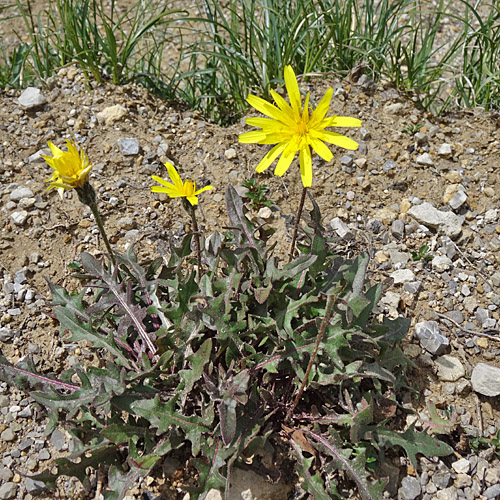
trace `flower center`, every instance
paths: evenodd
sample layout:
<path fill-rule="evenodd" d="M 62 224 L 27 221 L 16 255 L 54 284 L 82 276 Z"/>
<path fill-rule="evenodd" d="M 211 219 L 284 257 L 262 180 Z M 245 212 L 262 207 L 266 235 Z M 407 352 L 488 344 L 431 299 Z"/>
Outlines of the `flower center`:
<path fill-rule="evenodd" d="M 302 120 L 299 120 L 297 124 L 297 134 L 301 136 L 301 137 L 308 134 L 308 127 L 306 123 Z"/>

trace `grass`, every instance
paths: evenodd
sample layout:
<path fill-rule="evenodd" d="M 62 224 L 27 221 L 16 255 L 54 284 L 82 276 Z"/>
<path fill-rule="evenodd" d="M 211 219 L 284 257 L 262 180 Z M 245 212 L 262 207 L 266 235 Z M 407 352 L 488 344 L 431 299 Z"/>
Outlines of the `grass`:
<path fill-rule="evenodd" d="M 401 90 L 406 92 L 423 108 L 440 114 L 451 105 L 496 108 L 500 105 L 500 65 L 497 55 L 500 45 L 500 7 L 498 3 L 481 3 L 480 8 L 466 0 L 459 3 L 442 0 L 434 7 L 427 7 L 419 0 L 226 0 L 205 0 L 194 3 L 199 7 L 196 16 L 178 9 L 167 9 L 158 0 L 145 0 L 138 2 L 125 12 L 118 13 L 113 0 L 109 6 L 102 0 L 58 0 L 48 3 L 44 11 L 35 15 L 28 0 L 26 5 L 17 0 L 17 4 L 0 9 L 0 24 L 13 16 L 15 6 L 24 20 L 25 30 L 18 34 L 20 44 L 14 48 L 0 47 L 0 85 L 16 87 L 43 83 L 65 65 L 75 62 L 82 68 L 89 82 L 109 80 L 115 84 L 137 82 L 165 97 L 183 101 L 215 122 L 226 124 L 236 121 L 246 109 L 245 97 L 251 92 L 268 98 L 270 89 L 282 78 L 283 67 L 290 63 L 297 73 L 305 75 L 331 73 L 346 77 L 354 68 L 362 67 L 371 78 L 390 80 Z M 175 60 L 168 63 L 172 45 L 176 46 Z M 29 44 L 20 39 L 28 33 Z M 448 36 L 451 23 L 454 27 L 452 35 Z"/>

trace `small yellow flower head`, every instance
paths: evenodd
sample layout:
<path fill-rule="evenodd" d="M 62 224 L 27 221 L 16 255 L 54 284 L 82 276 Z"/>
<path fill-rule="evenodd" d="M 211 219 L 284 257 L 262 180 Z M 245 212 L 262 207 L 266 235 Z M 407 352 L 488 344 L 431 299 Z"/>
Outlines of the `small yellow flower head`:
<path fill-rule="evenodd" d="M 309 115 L 309 93 L 307 94 L 303 108 L 299 89 L 295 75 L 291 66 L 285 66 L 284 77 L 290 104 L 272 89 L 271 94 L 278 107 L 254 95 L 248 95 L 247 101 L 250 105 L 270 118 L 251 117 L 246 119 L 246 124 L 263 129 L 244 133 L 239 136 L 239 143 L 276 144 L 264 157 L 255 169 L 260 173 L 266 169 L 281 155 L 274 172 L 278 176 L 282 176 L 286 172 L 298 151 L 299 155 L 301 178 L 304 187 L 310 187 L 312 183 L 312 163 L 310 147 L 325 161 L 330 161 L 334 155 L 324 143 L 334 144 L 348 150 L 356 150 L 358 146 L 357 142 L 340 134 L 325 130 L 329 127 L 361 127 L 361 121 L 355 118 L 334 116 L 326 118 L 333 92 L 333 88 L 328 89 L 316 108 Z"/>
<path fill-rule="evenodd" d="M 167 162 L 165 163 L 171 182 L 169 182 L 155 175 L 151 176 L 153 180 L 161 184 L 161 186 L 152 186 L 151 189 L 152 192 L 166 193 L 170 198 L 183 197 L 187 198 L 187 199 L 193 207 L 198 204 L 198 200 L 197 195 L 205 191 L 213 189 L 213 185 L 206 186 L 196 192 L 196 186 L 194 181 L 187 180 L 183 183 L 178 173 L 173 165 Z"/>
<path fill-rule="evenodd" d="M 74 141 L 66 140 L 67 147 L 67 151 L 63 151 L 51 142 L 47 143 L 53 155 L 53 157 L 42 155 L 48 165 L 54 169 L 52 176 L 48 181 L 50 184 L 47 190 L 54 188 L 58 190 L 59 194 L 62 200 L 64 191 L 66 189 L 82 188 L 87 181 L 88 174 L 91 172 L 92 166 L 83 150 L 79 151 Z"/>

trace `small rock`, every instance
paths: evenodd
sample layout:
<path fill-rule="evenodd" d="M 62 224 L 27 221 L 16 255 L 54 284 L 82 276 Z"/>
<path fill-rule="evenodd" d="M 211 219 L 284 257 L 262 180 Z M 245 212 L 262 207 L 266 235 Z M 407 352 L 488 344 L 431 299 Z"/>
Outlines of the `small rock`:
<path fill-rule="evenodd" d="M 125 156 L 133 156 L 138 154 L 140 145 L 138 139 L 134 138 L 121 138 L 118 140 L 118 144 L 121 154 Z"/>
<path fill-rule="evenodd" d="M 124 236 L 124 239 L 127 241 L 132 241 L 136 240 L 139 236 L 140 235 L 140 231 L 136 229 L 132 229 L 132 230 L 127 231 Z"/>
<path fill-rule="evenodd" d="M 224 156 L 229 160 L 232 160 L 237 158 L 237 153 L 235 149 L 233 148 L 229 148 L 224 152 Z"/>
<path fill-rule="evenodd" d="M 25 480 L 26 491 L 30 494 L 34 496 L 39 496 L 48 491 L 48 490 L 45 484 L 41 481 L 37 480 L 33 480 L 33 479 L 28 477 Z"/>
<path fill-rule="evenodd" d="M 498 218 L 498 210 L 496 209 L 491 209 L 487 211 L 486 211 L 484 215 L 484 222 L 487 224 L 491 224 L 496 222 Z"/>
<path fill-rule="evenodd" d="M 439 500 L 458 500 L 458 491 L 453 485 L 449 487 L 439 491 L 437 491 L 436 496 L 432 499 Z"/>
<path fill-rule="evenodd" d="M 429 140 L 429 138 L 427 134 L 420 132 L 418 132 L 414 134 L 414 138 L 417 146 L 421 146 L 427 144 Z"/>
<path fill-rule="evenodd" d="M 402 270 L 397 270 L 392 273 L 391 273 L 390 277 L 394 279 L 394 284 L 401 284 L 409 282 L 412 282 L 415 278 L 414 272 L 409 269 L 400 269 Z"/>
<path fill-rule="evenodd" d="M 27 110 L 35 109 L 41 106 L 48 101 L 38 88 L 32 87 L 27 87 L 18 98 L 18 102 L 20 106 Z"/>
<path fill-rule="evenodd" d="M 432 481 L 439 489 L 443 489 L 447 488 L 450 482 L 451 478 L 451 473 L 447 470 L 443 470 L 436 472 L 432 477 Z"/>
<path fill-rule="evenodd" d="M 106 125 L 110 125 L 115 121 L 117 121 L 124 117 L 128 113 L 127 109 L 120 105 L 116 105 L 104 108 L 101 112 L 97 113 L 97 117 L 105 122 Z"/>
<path fill-rule="evenodd" d="M 384 107 L 384 110 L 388 113 L 397 114 L 402 110 L 403 106 L 403 104 L 401 103 L 392 103 L 394 104 L 389 104 Z"/>
<path fill-rule="evenodd" d="M 416 158 L 416 162 L 418 165 L 427 166 L 434 166 L 434 163 L 429 153 L 423 153 L 423 154 L 419 156 Z"/>
<path fill-rule="evenodd" d="M 437 152 L 437 155 L 441 157 L 446 158 L 450 157 L 452 154 L 452 147 L 451 145 L 447 143 L 443 143 L 439 148 Z"/>
<path fill-rule="evenodd" d="M 389 160 L 382 165 L 382 170 L 385 172 L 389 172 L 397 168 L 397 165 L 393 160 Z"/>
<path fill-rule="evenodd" d="M 116 223 L 118 228 L 125 230 L 127 230 L 134 229 L 136 226 L 136 222 L 133 218 L 129 216 L 119 218 Z"/>
<path fill-rule="evenodd" d="M 263 219 L 267 219 L 271 218 L 272 214 L 272 212 L 270 208 L 268 207 L 262 207 L 258 212 L 257 216 Z"/>
<path fill-rule="evenodd" d="M 449 346 L 449 340 L 442 334 L 436 321 L 426 321 L 415 324 L 415 337 L 419 340 L 422 347 L 432 354 L 439 355 L 443 353 Z"/>
<path fill-rule="evenodd" d="M 0 500 L 7 500 L 12 499 L 16 497 L 18 485 L 13 482 L 5 482 L 0 488 Z"/>
<path fill-rule="evenodd" d="M 340 160 L 341 165 L 342 165 L 346 167 L 350 167 L 353 165 L 354 161 L 354 160 L 351 156 L 347 155 L 343 155 Z"/>
<path fill-rule="evenodd" d="M 42 449 L 38 454 L 38 459 L 41 460 L 49 460 L 51 457 L 50 452 L 46 449 Z"/>
<path fill-rule="evenodd" d="M 1 327 L 0 330 L 0 341 L 2 342 L 6 342 L 12 339 L 14 335 L 14 332 L 9 328 L 11 327 Z"/>
<path fill-rule="evenodd" d="M 20 187 L 15 189 L 11 192 L 9 196 L 10 200 L 17 202 L 25 198 L 31 198 L 34 196 L 32 191 L 30 188 L 26 187 Z"/>
<path fill-rule="evenodd" d="M 451 268 L 453 264 L 452 263 L 451 259 L 444 255 L 442 255 L 434 257 L 431 263 L 432 267 L 433 270 L 437 272 L 442 273 L 446 271 Z"/>
<path fill-rule="evenodd" d="M 400 219 L 397 219 L 392 222 L 391 227 L 391 232 L 395 238 L 399 240 L 403 238 L 404 237 L 405 229 L 405 225 L 404 221 Z"/>
<path fill-rule="evenodd" d="M 452 466 L 456 473 L 463 474 L 467 474 L 469 471 L 471 466 L 469 460 L 465 459 L 466 458 L 461 458 L 453 463 Z"/>
<path fill-rule="evenodd" d="M 500 495 L 500 484 L 496 484 L 496 485 L 491 486 L 485 490 L 482 494 L 482 495 L 488 499 L 497 499 Z"/>
<path fill-rule="evenodd" d="M 462 190 L 458 190 L 453 196 L 448 203 L 454 210 L 458 210 L 466 202 L 468 198 L 467 194 L 463 191 Z"/>
<path fill-rule="evenodd" d="M 205 500 L 221 500 L 223 499 L 222 495 L 219 490 L 214 489 L 210 489 L 205 498 Z"/>
<path fill-rule="evenodd" d="M 8 427 L 1 433 L 0 438 L 5 441 L 8 442 L 15 440 L 16 436 L 16 435 L 12 429 Z"/>
<path fill-rule="evenodd" d="M 448 355 L 443 355 L 435 360 L 435 364 L 437 368 L 437 375 L 440 380 L 446 382 L 456 382 L 461 378 L 465 376 L 465 369 L 460 360 L 454 356 Z"/>
<path fill-rule="evenodd" d="M 329 221 L 328 225 L 330 226 L 332 230 L 336 232 L 339 237 L 345 240 L 351 240 L 354 236 L 353 232 L 350 229 L 338 216 Z"/>
<path fill-rule="evenodd" d="M 408 282 L 404 284 L 404 290 L 409 293 L 414 295 L 418 293 L 420 291 L 422 283 L 421 281 L 414 281 L 412 282 Z"/>
<path fill-rule="evenodd" d="M 66 445 L 66 440 L 64 435 L 59 429 L 55 429 L 52 433 L 50 440 L 51 443 L 57 451 L 61 451 Z"/>
<path fill-rule="evenodd" d="M 361 127 L 359 131 L 361 140 L 366 141 L 372 138 L 370 131 L 364 127 Z"/>
<path fill-rule="evenodd" d="M 478 363 L 474 368 L 472 372 L 471 379 L 472 386 L 474 391 L 480 394 L 491 397 L 500 395 L 500 368 L 489 365 L 485 363 Z"/>
<path fill-rule="evenodd" d="M 445 178 L 448 182 L 455 184 L 459 183 L 462 181 L 462 177 L 461 173 L 456 170 L 450 170 L 450 171 L 446 173 Z"/>
<path fill-rule="evenodd" d="M 28 217 L 28 212 L 25 210 L 19 210 L 21 211 L 16 211 L 11 213 L 10 217 L 12 221 L 15 225 L 22 226 L 26 221 Z"/>
<path fill-rule="evenodd" d="M 11 480 L 13 476 L 13 474 L 11 470 L 9 468 L 5 467 L 0 467 L 0 480 L 7 482 Z"/>
<path fill-rule="evenodd" d="M 453 239 L 460 236 L 465 218 L 464 216 L 459 216 L 451 212 L 440 211 L 427 202 L 417 205 L 412 206 L 408 212 L 408 214 L 415 218 L 419 223 L 443 233 L 447 236 Z"/>
<path fill-rule="evenodd" d="M 399 493 L 401 500 L 414 500 L 421 495 L 421 486 L 419 481 L 415 477 L 407 476 L 402 479 L 400 490 L 399 488 Z"/>

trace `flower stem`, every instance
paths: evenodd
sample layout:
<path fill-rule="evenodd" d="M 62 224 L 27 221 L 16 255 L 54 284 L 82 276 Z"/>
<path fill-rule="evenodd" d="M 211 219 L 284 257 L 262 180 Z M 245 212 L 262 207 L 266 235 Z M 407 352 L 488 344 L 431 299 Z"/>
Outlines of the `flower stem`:
<path fill-rule="evenodd" d="M 97 203 L 95 202 L 88 205 L 92 212 L 97 224 L 101 235 L 105 244 L 107 250 L 109 254 L 112 264 L 115 265 L 115 257 L 113 251 L 111 247 L 106 233 L 104 227 L 98 208 Z"/>
<path fill-rule="evenodd" d="M 195 211 L 195 207 L 189 204 L 189 210 L 191 217 L 192 221 L 193 231 L 195 242 L 196 251 L 198 266 L 198 272 L 201 277 L 202 269 L 201 253 L 200 246 L 200 238 L 198 226 Z"/>
<path fill-rule="evenodd" d="M 309 361 L 301 386 L 290 408 L 287 413 L 286 421 L 289 421 L 303 393 L 308 380 L 313 363 L 315 359 L 327 325 L 329 322 L 335 301 L 333 295 L 328 295 L 325 310 L 325 314 L 317 335 L 316 341 L 312 352 Z"/>
<path fill-rule="evenodd" d="M 290 254 L 290 261 L 291 259 L 292 261 L 295 250 L 295 246 L 297 237 L 298 229 L 305 201 L 305 199 L 307 191 L 307 187 L 304 187 L 302 193 L 301 199 L 300 201 L 296 219 L 294 230 L 291 247 Z"/>

